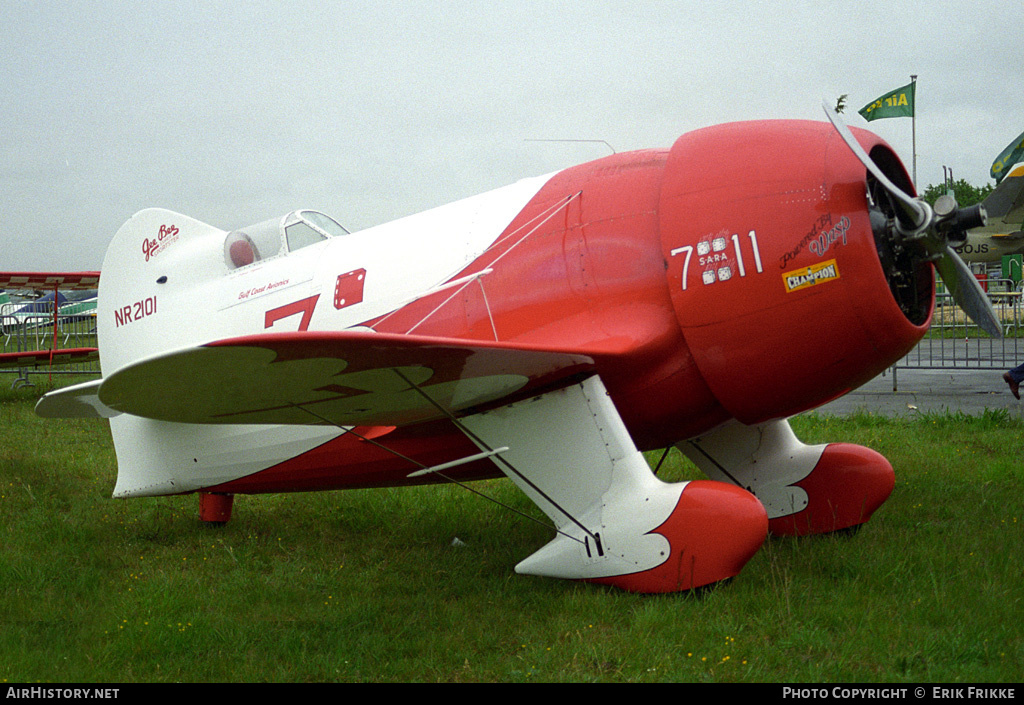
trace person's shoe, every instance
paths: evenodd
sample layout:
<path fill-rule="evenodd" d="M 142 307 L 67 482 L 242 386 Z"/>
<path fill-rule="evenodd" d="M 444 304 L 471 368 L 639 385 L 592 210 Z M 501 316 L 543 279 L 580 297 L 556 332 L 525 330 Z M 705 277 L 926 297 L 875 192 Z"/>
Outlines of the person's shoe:
<path fill-rule="evenodd" d="M 1003 376 L 1004 381 L 1008 384 L 1012 393 L 1018 400 L 1021 398 L 1019 392 L 1019 383 L 1014 380 L 1007 371 Z"/>

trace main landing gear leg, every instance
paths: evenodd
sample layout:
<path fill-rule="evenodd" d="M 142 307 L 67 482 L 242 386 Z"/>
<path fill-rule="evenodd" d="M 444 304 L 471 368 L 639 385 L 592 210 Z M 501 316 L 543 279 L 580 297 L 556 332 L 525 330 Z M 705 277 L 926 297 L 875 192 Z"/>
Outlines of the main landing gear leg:
<path fill-rule="evenodd" d="M 643 593 L 661 593 L 690 590 L 734 577 L 767 539 L 768 517 L 759 500 L 744 489 L 718 482 L 665 483 L 655 477 L 634 443 L 600 379 L 593 376 L 576 385 L 460 419 L 468 434 L 484 450 L 508 446 L 493 456 L 497 464 L 555 524 L 556 536 L 545 546 L 515 566 L 518 573 L 588 581 Z"/>
<path fill-rule="evenodd" d="M 776 535 L 802 535 L 826 533 L 852 529 L 866 522 L 891 493 L 895 483 L 893 470 L 889 462 L 877 452 L 855 444 L 835 443 L 808 446 L 799 441 L 785 419 L 754 426 L 732 423 L 704 436 L 676 446 L 712 479 L 732 483 L 753 493 L 764 505 L 769 518 L 769 531 Z"/>

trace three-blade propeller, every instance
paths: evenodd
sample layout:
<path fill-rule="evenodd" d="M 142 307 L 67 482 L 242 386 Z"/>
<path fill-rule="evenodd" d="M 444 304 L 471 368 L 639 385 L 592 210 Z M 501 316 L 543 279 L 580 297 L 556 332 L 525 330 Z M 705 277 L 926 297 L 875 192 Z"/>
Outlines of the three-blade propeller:
<path fill-rule="evenodd" d="M 868 155 L 845 124 L 827 103 L 823 102 L 825 113 L 843 140 L 891 199 L 895 216 L 894 220 L 872 217 L 872 227 L 886 229 L 889 236 L 905 244 L 915 243 L 922 249 L 922 256 L 932 262 L 954 300 L 972 320 L 991 336 L 997 338 L 1002 337 L 1001 325 L 987 296 L 971 271 L 955 251 L 950 243 L 962 244 L 967 230 L 985 225 L 986 213 L 982 205 L 960 208 L 951 196 L 941 196 L 933 207 L 921 200 L 910 196 L 894 184 Z"/>

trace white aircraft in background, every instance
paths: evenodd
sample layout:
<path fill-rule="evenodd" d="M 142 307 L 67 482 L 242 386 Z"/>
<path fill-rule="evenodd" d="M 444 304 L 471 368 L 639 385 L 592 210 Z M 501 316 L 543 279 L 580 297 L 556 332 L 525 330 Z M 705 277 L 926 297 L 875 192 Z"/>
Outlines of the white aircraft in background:
<path fill-rule="evenodd" d="M 1024 253 L 1024 232 L 1022 232 L 1022 220 L 1024 220 L 1024 161 L 1014 166 L 993 192 L 982 202 L 988 217 L 987 225 L 968 231 L 966 240 L 963 245 L 955 248 L 963 260 L 969 263 L 986 263 L 1001 262 L 1001 256 Z"/>

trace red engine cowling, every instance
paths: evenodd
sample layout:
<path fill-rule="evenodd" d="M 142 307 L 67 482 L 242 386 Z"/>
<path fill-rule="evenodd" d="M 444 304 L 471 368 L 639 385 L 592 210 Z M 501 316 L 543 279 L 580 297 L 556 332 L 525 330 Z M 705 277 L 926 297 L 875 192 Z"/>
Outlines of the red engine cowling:
<path fill-rule="evenodd" d="M 865 169 L 829 125 L 815 122 L 774 121 L 727 124 L 682 135 L 672 148 L 665 168 L 659 207 L 659 227 L 673 307 L 687 345 L 705 382 L 726 412 L 747 425 L 791 415 L 826 402 L 868 381 L 909 351 L 927 330 L 933 303 L 933 268 L 917 262 L 908 273 L 889 261 L 884 269 L 869 217 Z M 895 181 L 910 185 L 905 171 L 889 147 L 874 134 L 858 130 L 858 140 Z"/>

